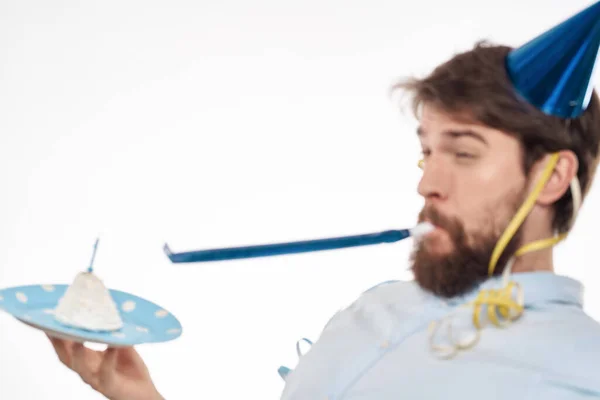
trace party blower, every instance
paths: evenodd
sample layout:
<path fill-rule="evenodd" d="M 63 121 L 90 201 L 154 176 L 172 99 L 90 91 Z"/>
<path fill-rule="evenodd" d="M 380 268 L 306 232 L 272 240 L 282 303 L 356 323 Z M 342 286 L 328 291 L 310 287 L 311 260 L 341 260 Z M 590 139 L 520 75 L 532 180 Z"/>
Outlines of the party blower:
<path fill-rule="evenodd" d="M 436 228 L 430 222 L 423 222 L 410 229 L 390 230 L 376 233 L 321 239 L 261 245 L 213 249 L 174 253 L 170 249 L 167 243 L 164 247 L 165 253 L 173 263 L 188 263 L 217 261 L 271 256 L 329 250 L 396 242 L 411 237 L 417 240 Z"/>

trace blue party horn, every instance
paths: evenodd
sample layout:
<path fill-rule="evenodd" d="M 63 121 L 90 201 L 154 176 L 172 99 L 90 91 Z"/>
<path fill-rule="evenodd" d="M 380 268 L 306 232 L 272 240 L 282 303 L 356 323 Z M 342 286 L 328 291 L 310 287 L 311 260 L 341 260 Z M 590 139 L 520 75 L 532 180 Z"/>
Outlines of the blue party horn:
<path fill-rule="evenodd" d="M 410 229 L 392 230 L 369 234 L 322 239 L 250 246 L 225 248 L 191 251 L 187 252 L 173 253 L 167 244 L 164 245 L 164 251 L 172 263 L 184 263 L 207 262 L 250 258 L 263 257 L 320 251 L 396 242 L 411 237 L 418 239 L 436 228 L 428 222 L 423 222 Z"/>

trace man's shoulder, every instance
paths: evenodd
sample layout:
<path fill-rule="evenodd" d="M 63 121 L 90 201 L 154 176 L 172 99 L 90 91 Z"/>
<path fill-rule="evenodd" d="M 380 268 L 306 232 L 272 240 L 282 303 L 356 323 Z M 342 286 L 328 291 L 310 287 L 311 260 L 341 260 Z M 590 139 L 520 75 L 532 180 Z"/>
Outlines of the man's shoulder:
<path fill-rule="evenodd" d="M 580 307 L 569 312 L 557 312 L 557 318 L 553 320 L 554 330 L 558 330 L 564 335 L 557 335 L 557 339 L 559 339 L 568 346 L 568 342 L 573 342 L 574 345 L 581 354 L 594 354 L 593 361 L 597 364 L 597 355 L 600 354 L 600 322 L 591 316 Z"/>
<path fill-rule="evenodd" d="M 380 290 L 385 287 L 389 288 L 390 286 L 393 287 L 399 287 L 406 286 L 406 284 L 410 284 L 411 283 L 407 281 L 395 280 L 388 280 L 376 284 L 365 290 L 364 290 L 362 294 L 363 294 Z"/>
<path fill-rule="evenodd" d="M 415 281 L 392 280 L 382 282 L 370 287 L 362 292 L 349 306 L 342 311 L 348 313 L 363 312 L 367 312 L 371 313 L 383 310 L 388 310 L 391 305 L 399 315 L 408 310 L 421 307 L 429 297 L 419 286 Z"/>
<path fill-rule="evenodd" d="M 600 393 L 600 372 L 597 367 L 600 350 L 600 323 L 586 313 L 579 307 L 558 304 L 543 310 L 526 310 L 522 320 L 513 331 L 517 334 L 509 339 L 498 330 L 494 341 L 502 351 L 504 356 L 520 360 L 538 369 L 543 380 L 554 385 L 568 385 Z M 507 332 L 512 332 L 510 327 Z"/>
<path fill-rule="evenodd" d="M 559 350 L 568 354 L 577 354 L 583 356 L 587 353 L 586 349 L 595 354 L 600 354 L 600 322 L 593 318 L 580 307 L 572 304 L 551 304 L 545 307 L 526 309 L 519 322 L 515 323 L 519 328 L 515 331 L 528 346 L 551 347 L 554 351 Z"/>
<path fill-rule="evenodd" d="M 573 305 L 561 305 L 559 304 L 537 313 L 531 311 L 534 315 L 539 314 L 538 318 L 532 318 L 532 328 L 543 331 L 561 341 L 566 342 L 568 338 L 582 340 L 586 342 L 600 347 L 600 322 L 594 318 L 583 309 Z"/>
<path fill-rule="evenodd" d="M 371 293 L 383 294 L 389 291 L 401 292 L 407 294 L 414 294 L 423 291 L 414 280 L 388 280 L 376 284 L 363 291 L 362 294 Z"/>
<path fill-rule="evenodd" d="M 383 309 L 386 305 L 393 304 L 397 304 L 403 307 L 419 303 L 423 293 L 416 283 L 412 281 L 394 280 L 388 280 L 373 285 L 362 291 L 348 306 L 344 307 L 332 316 L 326 325 L 327 327 L 335 320 L 363 311 L 375 312 L 379 309 Z"/>
<path fill-rule="evenodd" d="M 394 302 L 412 303 L 420 301 L 425 298 L 425 293 L 414 281 L 394 280 L 388 280 L 375 285 L 362 292 L 360 296 L 355 300 L 358 302 L 373 302 L 377 303 L 381 302 L 385 303 Z"/>

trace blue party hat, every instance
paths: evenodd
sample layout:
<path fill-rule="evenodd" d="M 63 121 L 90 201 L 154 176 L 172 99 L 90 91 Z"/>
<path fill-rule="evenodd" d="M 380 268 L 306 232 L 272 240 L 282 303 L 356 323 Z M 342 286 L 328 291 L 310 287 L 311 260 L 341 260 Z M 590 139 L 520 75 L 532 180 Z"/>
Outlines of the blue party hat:
<path fill-rule="evenodd" d="M 520 47 L 510 52 L 506 61 L 507 72 L 516 90 L 523 98 L 546 114 L 564 118 L 576 118 L 586 109 L 589 103 L 594 85 L 593 79 L 600 45 L 600 1 L 592 5 Z"/>

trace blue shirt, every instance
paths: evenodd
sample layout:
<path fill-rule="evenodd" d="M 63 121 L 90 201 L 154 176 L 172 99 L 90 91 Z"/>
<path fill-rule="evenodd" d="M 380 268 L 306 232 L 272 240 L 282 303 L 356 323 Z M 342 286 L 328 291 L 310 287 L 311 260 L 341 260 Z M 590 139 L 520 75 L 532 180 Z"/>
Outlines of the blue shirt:
<path fill-rule="evenodd" d="M 548 272 L 514 273 L 511 279 L 523 286 L 525 297 L 525 309 L 521 317 L 504 329 L 489 324 L 482 329 L 480 339 L 472 348 L 460 351 L 451 359 L 441 359 L 430 351 L 428 329 L 431 321 L 442 319 L 465 308 L 459 306 L 475 298 L 477 290 L 460 298 L 445 300 L 421 290 L 416 283 L 399 281 L 382 284 L 362 294 L 352 305 L 336 314 L 325 327 L 319 338 L 286 377 L 281 400 L 319 400 L 484 399 L 540 399 L 547 400 L 600 398 L 600 325 L 582 310 L 583 287 L 578 281 Z M 500 278 L 492 278 L 478 289 L 501 288 Z M 472 307 L 470 317 L 461 321 L 472 321 Z"/>

